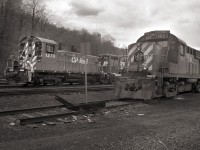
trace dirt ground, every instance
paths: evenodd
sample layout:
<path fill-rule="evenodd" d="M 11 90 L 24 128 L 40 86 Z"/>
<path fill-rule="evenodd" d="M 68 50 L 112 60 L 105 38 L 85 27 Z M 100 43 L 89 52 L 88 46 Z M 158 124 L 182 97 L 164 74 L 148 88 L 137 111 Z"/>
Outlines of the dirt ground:
<path fill-rule="evenodd" d="M 95 113 L 68 117 L 69 123 L 57 122 L 56 125 L 48 125 L 44 123 L 36 124 L 33 126 L 22 126 L 18 124 L 14 125 L 10 125 L 10 119 L 5 117 L 0 117 L 0 150 L 30 150 L 34 149 L 61 150 L 118 150 L 200 150 L 200 94 L 194 93 L 187 93 L 174 98 L 164 98 L 147 103 L 138 101 L 130 105 L 107 109 L 102 109 Z M 51 95 L 42 95 L 19 96 L 15 97 L 0 97 L 1 110 L 16 108 L 24 108 L 32 106 L 42 105 L 42 106 L 58 104 Z M 104 99 L 112 98 L 113 93 L 102 92 L 97 94 L 93 93 L 91 99 Z M 70 99 L 77 96 L 64 95 Z M 83 95 L 78 95 L 84 100 Z"/>

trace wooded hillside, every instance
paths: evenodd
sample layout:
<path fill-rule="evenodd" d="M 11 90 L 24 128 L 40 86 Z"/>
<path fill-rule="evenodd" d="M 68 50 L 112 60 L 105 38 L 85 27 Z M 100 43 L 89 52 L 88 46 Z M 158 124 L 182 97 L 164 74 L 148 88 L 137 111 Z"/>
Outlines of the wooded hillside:
<path fill-rule="evenodd" d="M 124 54 L 124 50 L 116 47 L 114 44 L 115 41 L 114 38 L 109 35 L 105 35 L 103 36 L 99 33 L 90 33 L 85 29 L 79 30 L 66 28 L 58 26 L 53 23 L 53 18 L 51 15 L 52 13 L 46 9 L 45 5 L 43 4 L 41 0 L 0 0 L 0 74 L 2 74 L 6 64 L 8 57 L 12 54 L 18 54 L 18 42 L 24 37 L 28 35 L 32 35 L 45 38 L 54 40 L 58 43 L 62 43 L 62 49 L 69 51 L 80 52 L 80 42 L 90 42 L 91 46 L 91 55 L 96 55 L 104 53 L 114 54 L 118 54 L 120 55 Z"/>

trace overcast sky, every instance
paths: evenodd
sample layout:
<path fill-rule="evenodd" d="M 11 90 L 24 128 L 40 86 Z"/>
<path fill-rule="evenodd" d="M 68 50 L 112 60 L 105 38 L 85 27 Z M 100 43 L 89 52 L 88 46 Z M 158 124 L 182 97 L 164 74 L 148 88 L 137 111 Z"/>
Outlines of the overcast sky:
<path fill-rule="evenodd" d="M 183 40 L 192 47 L 200 50 L 200 0 L 47 0 L 46 4 L 48 8 L 53 12 L 57 19 L 57 22 L 65 27 L 79 29 L 85 28 L 90 32 L 94 32 L 96 31 L 102 34 L 102 35 L 109 34 L 115 38 L 117 45 L 123 47 L 135 42 L 141 36 L 146 32 L 154 30 L 170 30 L 171 33 L 177 36 Z"/>

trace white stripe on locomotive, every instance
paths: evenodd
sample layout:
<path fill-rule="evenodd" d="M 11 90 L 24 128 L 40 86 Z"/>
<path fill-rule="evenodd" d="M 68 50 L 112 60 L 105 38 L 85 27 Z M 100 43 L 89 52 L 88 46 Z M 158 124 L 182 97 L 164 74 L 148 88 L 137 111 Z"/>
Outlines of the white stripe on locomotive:
<path fill-rule="evenodd" d="M 28 42 L 27 42 L 24 49 L 25 55 L 26 56 L 28 52 Z"/>
<path fill-rule="evenodd" d="M 153 59 L 153 55 L 147 56 L 149 55 L 145 55 L 148 57 L 143 64 L 144 66 L 148 66 L 148 65 Z"/>
<path fill-rule="evenodd" d="M 135 44 L 128 53 L 128 57 L 129 56 L 136 50 L 137 46 L 136 44 Z"/>
<path fill-rule="evenodd" d="M 35 42 L 32 42 L 32 57 L 35 56 Z"/>
<path fill-rule="evenodd" d="M 148 55 L 153 49 L 153 45 L 152 43 L 144 53 L 144 56 Z"/>
<path fill-rule="evenodd" d="M 152 66 L 151 64 L 148 68 L 149 71 L 152 71 Z"/>
<path fill-rule="evenodd" d="M 37 57 L 38 56 L 34 56 L 32 60 L 30 61 L 34 62 L 35 62 L 35 61 Z"/>
<path fill-rule="evenodd" d="M 35 48 L 35 42 L 32 42 L 32 50 L 36 49 Z"/>
<path fill-rule="evenodd" d="M 149 71 L 153 70 L 152 69 L 152 65 L 153 55 L 152 53 L 153 49 L 153 44 L 149 45 L 149 46 L 144 53 L 144 60 L 145 62 L 143 64 L 144 67 L 148 68 Z"/>
<path fill-rule="evenodd" d="M 131 62 L 135 61 L 134 60 L 134 55 L 131 59 Z"/>
<path fill-rule="evenodd" d="M 142 46 L 141 44 L 142 52 L 144 50 L 148 43 L 142 43 Z"/>

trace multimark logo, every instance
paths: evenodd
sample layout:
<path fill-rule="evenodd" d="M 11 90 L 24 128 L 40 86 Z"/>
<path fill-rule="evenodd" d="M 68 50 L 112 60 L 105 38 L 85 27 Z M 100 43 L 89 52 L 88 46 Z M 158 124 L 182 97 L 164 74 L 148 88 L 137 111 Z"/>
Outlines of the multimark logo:
<path fill-rule="evenodd" d="M 134 56 L 135 63 L 136 62 L 143 62 L 144 60 L 144 55 L 142 51 L 137 51 Z"/>

